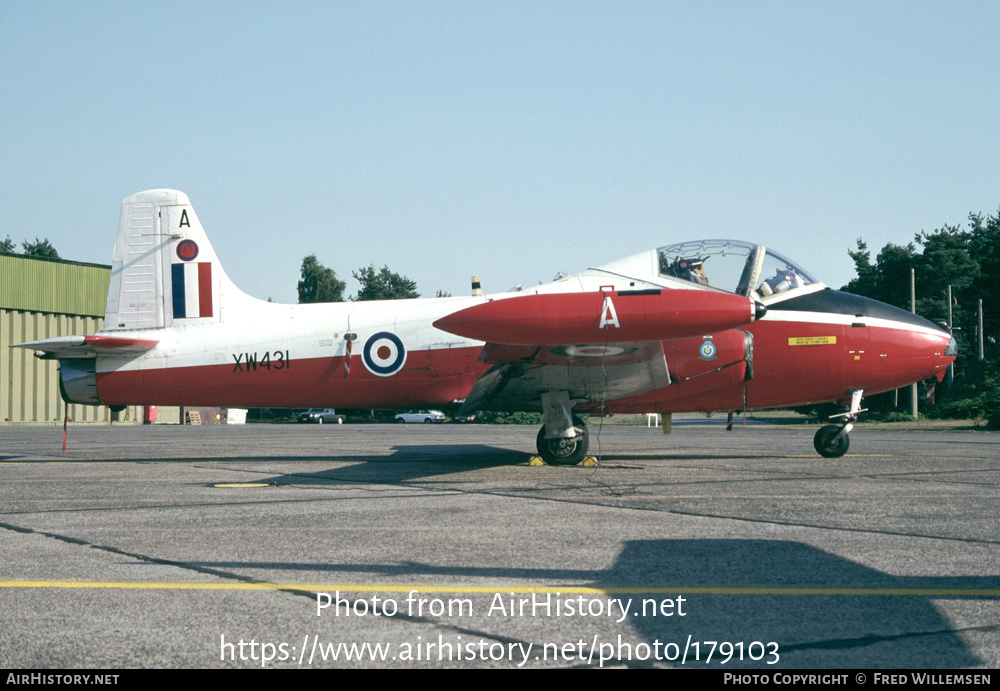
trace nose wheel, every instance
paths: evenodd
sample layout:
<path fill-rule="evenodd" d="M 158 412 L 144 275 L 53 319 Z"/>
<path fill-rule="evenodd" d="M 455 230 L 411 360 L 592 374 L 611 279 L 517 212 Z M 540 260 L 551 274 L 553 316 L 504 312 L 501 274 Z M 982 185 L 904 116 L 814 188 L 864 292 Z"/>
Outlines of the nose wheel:
<path fill-rule="evenodd" d="M 814 446 L 817 452 L 822 456 L 828 458 L 837 458 L 843 456 L 847 451 L 849 447 L 849 439 L 847 426 L 837 425 L 826 425 L 819 429 L 814 438 Z"/>
<path fill-rule="evenodd" d="M 863 394 L 863 389 L 855 389 L 851 392 L 851 403 L 850 410 L 830 417 L 831 420 L 840 418 L 842 423 L 826 425 L 819 429 L 814 438 L 814 447 L 821 456 L 828 458 L 839 458 L 846 453 L 850 445 L 849 434 L 860 413 L 866 410 L 860 408 L 861 401 Z"/>

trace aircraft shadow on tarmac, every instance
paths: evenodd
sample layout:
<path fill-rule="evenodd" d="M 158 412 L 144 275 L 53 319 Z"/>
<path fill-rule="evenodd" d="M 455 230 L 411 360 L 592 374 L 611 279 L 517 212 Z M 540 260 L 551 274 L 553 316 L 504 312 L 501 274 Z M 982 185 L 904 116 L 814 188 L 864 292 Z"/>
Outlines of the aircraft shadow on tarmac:
<path fill-rule="evenodd" d="M 312 484 L 333 485 L 370 482 L 379 483 L 403 483 L 446 475 L 457 475 L 449 483 L 462 483 L 461 473 L 477 470 L 510 466 L 524 466 L 532 455 L 520 450 L 477 444 L 449 444 L 445 445 L 408 445 L 394 446 L 392 456 L 373 457 L 353 456 L 325 456 L 314 459 L 301 457 L 263 458 L 241 458 L 241 460 L 279 461 L 312 460 L 350 464 L 317 472 L 302 471 L 259 480 L 274 485 L 299 485 Z M 605 464 L 626 461 L 658 461 L 681 460 L 686 461 L 732 459 L 732 454 L 679 453 L 666 455 L 660 452 L 645 454 L 603 454 L 600 461 Z M 575 473 L 589 472 L 593 469 L 580 466 L 549 467 L 549 472 Z M 480 482 L 478 478 L 467 482 Z"/>
<path fill-rule="evenodd" d="M 562 568 L 470 567 L 445 567 L 409 561 L 379 564 L 215 562 L 198 564 L 203 567 L 290 570 L 343 574 L 374 575 L 373 581 L 448 575 L 496 583 L 501 594 L 503 586 L 546 584 L 555 592 L 560 584 L 600 589 L 647 588 L 670 589 L 669 594 L 618 594 L 613 597 L 633 598 L 632 612 L 638 611 L 643 600 L 660 601 L 684 596 L 686 616 L 631 616 L 619 629 L 627 635 L 629 624 L 648 645 L 675 643 L 683 650 L 689 635 L 692 642 L 718 641 L 743 642 L 744 661 L 733 658 L 723 665 L 718 652 L 707 666 L 770 668 L 959 668 L 985 664 L 967 646 L 960 634 L 995 637 L 1000 628 L 995 622 L 958 631 L 936 608 L 935 601 L 958 597 L 996 600 L 996 597 L 917 592 L 928 589 L 995 590 L 1000 588 L 1000 577 L 902 577 L 883 573 L 805 544 L 782 540 L 687 539 L 627 541 L 613 566 L 603 571 Z M 778 642 L 779 664 L 769 666 L 760 646 L 753 647 L 758 661 L 748 660 L 750 642 Z M 851 589 L 852 593 L 808 592 L 815 589 Z M 688 667 L 704 666 L 707 646 L 702 642 L 702 661 Z M 711 594 L 697 591 L 711 587 Z"/>
<path fill-rule="evenodd" d="M 348 463 L 353 465 L 332 469 L 326 473 L 299 473 L 275 478 L 271 481 L 278 484 L 300 483 L 303 477 L 315 476 L 318 482 L 326 475 L 336 473 L 339 478 L 346 472 L 360 473 L 349 481 L 388 481 L 384 475 L 398 476 L 399 481 L 412 477 L 450 473 L 486 468 L 525 464 L 530 455 L 524 451 L 481 444 L 413 444 L 393 446 L 391 455 L 381 455 L 318 453 L 250 455 L 237 450 L 227 454 L 203 454 L 198 447 L 189 455 L 178 455 L 175 451 L 167 455 L 158 455 L 149 451 L 141 458 L 129 457 L 127 450 L 118 456 L 101 453 L 91 455 L 61 456 L 57 452 L 38 458 L 27 458 L 22 454 L 0 456 L 0 460 L 24 463 L 117 463 L 126 462 L 159 463 L 221 462 L 297 462 Z"/>
<path fill-rule="evenodd" d="M 391 456 L 368 458 L 360 456 L 325 456 L 314 460 L 350 463 L 343 466 L 315 472 L 303 471 L 259 480 L 276 485 L 334 485 L 354 483 L 403 483 L 419 479 L 491 468 L 524 464 L 529 456 L 521 451 L 479 444 L 451 444 L 447 445 L 396 445 Z M 289 458 L 284 460 L 312 460 L 307 458 Z"/>

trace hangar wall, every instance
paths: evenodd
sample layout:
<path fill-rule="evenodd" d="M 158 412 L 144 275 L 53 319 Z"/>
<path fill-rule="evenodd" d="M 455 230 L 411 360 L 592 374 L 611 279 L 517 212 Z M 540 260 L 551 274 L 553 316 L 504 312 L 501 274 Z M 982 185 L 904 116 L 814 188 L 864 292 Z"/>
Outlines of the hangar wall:
<path fill-rule="evenodd" d="M 0 420 L 5 423 L 62 423 L 66 405 L 59 394 L 58 361 L 36 359 L 31 351 L 9 347 L 13 344 L 57 336 L 93 333 L 101 327 L 102 318 L 0 309 Z M 107 422 L 111 420 L 110 410 L 105 407 L 70 404 L 69 417 L 76 422 Z"/>
<path fill-rule="evenodd" d="M 67 404 L 60 398 L 57 360 L 39 360 L 28 350 L 9 347 L 14 344 L 58 336 L 89 334 L 101 329 L 110 279 L 111 266 L 29 257 L 0 252 L 0 424 L 62 424 Z M 108 407 L 69 404 L 69 419 L 79 423 L 109 423 L 113 415 Z M 135 424 L 141 421 L 142 408 L 130 407 L 116 417 L 117 422 Z M 174 410 L 161 409 L 160 420 L 167 422 L 180 415 Z"/>

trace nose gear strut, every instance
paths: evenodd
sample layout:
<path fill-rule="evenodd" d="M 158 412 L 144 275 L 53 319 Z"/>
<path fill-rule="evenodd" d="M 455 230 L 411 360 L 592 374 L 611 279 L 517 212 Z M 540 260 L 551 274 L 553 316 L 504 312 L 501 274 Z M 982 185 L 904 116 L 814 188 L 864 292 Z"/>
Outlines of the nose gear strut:
<path fill-rule="evenodd" d="M 820 455 L 829 458 L 838 458 L 844 455 L 849 447 L 849 434 L 858 418 L 859 414 L 868 410 L 860 408 L 864 389 L 858 388 L 850 391 L 851 397 L 850 410 L 839 414 L 830 416 L 830 420 L 841 419 L 839 424 L 825 425 L 818 430 L 814 438 L 814 447 Z"/>

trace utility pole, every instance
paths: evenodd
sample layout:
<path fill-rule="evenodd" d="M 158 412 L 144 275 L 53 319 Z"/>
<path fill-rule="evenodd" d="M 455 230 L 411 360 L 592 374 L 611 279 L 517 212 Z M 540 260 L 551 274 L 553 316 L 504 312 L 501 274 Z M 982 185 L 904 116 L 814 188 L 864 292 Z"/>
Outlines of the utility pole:
<path fill-rule="evenodd" d="M 911 386 L 911 417 L 918 418 L 918 397 L 917 384 L 915 381 Z M 911 267 L 911 313 L 915 314 L 915 269 Z"/>
<path fill-rule="evenodd" d="M 984 360 L 984 346 L 983 323 L 983 302 L 981 297 L 978 302 L 978 358 L 980 362 Z"/>

